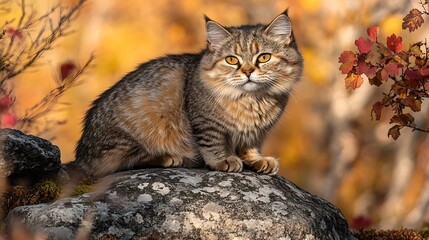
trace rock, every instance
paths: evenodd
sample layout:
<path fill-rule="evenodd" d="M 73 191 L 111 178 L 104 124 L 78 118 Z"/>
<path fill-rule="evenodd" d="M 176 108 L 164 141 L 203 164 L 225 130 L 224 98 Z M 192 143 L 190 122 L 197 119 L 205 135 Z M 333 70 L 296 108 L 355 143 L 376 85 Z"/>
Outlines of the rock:
<path fill-rule="evenodd" d="M 7 177 L 13 182 L 14 180 L 24 178 L 28 180 L 36 181 L 47 176 L 56 174 L 60 169 L 61 165 L 59 148 L 46 140 L 35 136 L 25 134 L 20 131 L 12 129 L 0 129 L 0 177 Z"/>
<path fill-rule="evenodd" d="M 13 228 L 13 224 L 17 219 L 35 234 L 45 235 L 50 239 L 88 239 L 224 239 L 308 239 L 355 239 L 349 231 L 347 222 L 337 208 L 325 200 L 301 189 L 291 182 L 279 176 L 260 175 L 253 172 L 229 173 L 210 171 L 199 169 L 143 169 L 114 174 L 101 180 L 106 185 L 95 192 L 75 197 L 64 198 L 53 203 L 18 207 L 11 211 L 5 221 L 9 230 Z"/>

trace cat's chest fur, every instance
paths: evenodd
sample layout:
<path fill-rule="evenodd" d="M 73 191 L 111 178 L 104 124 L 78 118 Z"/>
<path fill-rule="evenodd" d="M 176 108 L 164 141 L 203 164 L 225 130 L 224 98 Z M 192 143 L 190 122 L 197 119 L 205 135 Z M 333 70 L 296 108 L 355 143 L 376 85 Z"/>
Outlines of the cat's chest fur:
<path fill-rule="evenodd" d="M 223 118 L 236 129 L 233 130 L 244 133 L 253 132 L 264 129 L 272 125 L 279 117 L 283 109 L 280 103 L 275 98 L 265 97 L 245 96 L 238 99 L 233 99 L 221 98 L 217 100 L 222 112 Z"/>

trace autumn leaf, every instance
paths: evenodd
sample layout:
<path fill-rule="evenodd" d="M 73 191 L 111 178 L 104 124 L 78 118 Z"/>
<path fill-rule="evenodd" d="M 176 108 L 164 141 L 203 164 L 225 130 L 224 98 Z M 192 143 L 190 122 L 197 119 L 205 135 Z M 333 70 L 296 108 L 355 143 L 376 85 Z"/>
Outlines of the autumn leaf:
<path fill-rule="evenodd" d="M 350 89 L 354 90 L 360 87 L 363 83 L 363 78 L 359 75 L 352 73 L 348 75 L 349 76 L 345 79 L 345 83 L 346 89 L 352 88 Z"/>
<path fill-rule="evenodd" d="M 413 89 L 418 89 L 418 88 L 420 85 L 420 80 L 422 77 L 422 76 L 420 72 L 421 71 L 415 70 L 406 69 L 404 73 L 404 74 L 406 81 L 407 86 L 408 86 Z"/>
<path fill-rule="evenodd" d="M 408 28 L 409 32 L 412 32 L 419 28 L 423 24 L 424 20 L 422 16 L 422 12 L 417 9 L 413 9 L 403 18 L 402 29 L 404 29 L 404 30 Z"/>
<path fill-rule="evenodd" d="M 14 38 L 15 39 L 23 40 L 21 39 L 23 39 L 23 35 L 21 30 L 18 30 L 11 27 L 8 27 L 5 31 L 5 33 Z"/>
<path fill-rule="evenodd" d="M 370 218 L 363 216 L 358 216 L 353 218 L 352 219 L 350 225 L 352 228 L 357 229 L 363 229 L 371 227 L 373 224 L 372 220 Z"/>
<path fill-rule="evenodd" d="M 65 62 L 60 65 L 59 70 L 61 80 L 65 80 L 68 77 L 75 71 L 77 70 L 77 67 L 75 63 L 71 61 L 67 61 L 69 62 Z"/>
<path fill-rule="evenodd" d="M 14 101 L 14 98 L 12 96 L 8 95 L 3 95 L 5 96 L 0 97 L 0 111 L 3 111 L 11 107 Z"/>
<path fill-rule="evenodd" d="M 420 72 L 421 76 L 429 76 L 429 68 L 424 68 L 426 69 L 421 69 Z"/>
<path fill-rule="evenodd" d="M 372 26 L 368 28 L 367 31 L 368 36 L 371 41 L 376 42 L 377 40 L 377 39 L 379 32 L 379 27 L 377 26 Z"/>
<path fill-rule="evenodd" d="M 4 128 L 10 128 L 15 126 L 17 122 L 17 119 L 14 113 L 10 112 L 6 112 L 1 115 L 1 127 Z"/>
<path fill-rule="evenodd" d="M 384 69 L 387 71 L 388 75 L 393 77 L 397 75 L 398 75 L 399 71 L 400 65 L 394 62 L 390 61 L 389 63 L 385 65 Z"/>
<path fill-rule="evenodd" d="M 352 69 L 357 59 L 356 55 L 354 52 L 350 51 L 345 51 L 340 55 L 339 59 L 339 63 L 342 63 L 339 69 L 341 70 L 343 74 L 348 74 Z"/>
<path fill-rule="evenodd" d="M 377 77 L 369 78 L 369 83 L 372 85 L 374 85 L 378 87 L 382 85 L 382 82 L 379 77 L 375 76 Z"/>
<path fill-rule="evenodd" d="M 400 131 L 401 127 L 400 125 L 396 125 L 392 127 L 388 130 L 388 137 L 390 136 L 395 140 L 397 140 L 398 139 L 400 135 Z"/>
<path fill-rule="evenodd" d="M 377 76 L 383 81 L 387 81 L 389 78 L 389 74 L 386 69 L 382 69 L 377 72 Z"/>
<path fill-rule="evenodd" d="M 392 85 L 391 88 L 392 91 L 401 98 L 405 98 L 407 95 L 407 87 L 401 85 L 397 83 L 396 83 Z"/>
<path fill-rule="evenodd" d="M 376 75 L 377 68 L 375 67 L 370 66 L 364 61 L 358 61 L 357 65 L 356 66 L 356 71 L 359 75 L 364 74 L 369 78 L 374 78 Z"/>
<path fill-rule="evenodd" d="M 396 124 L 400 124 L 402 126 L 413 125 L 415 118 L 409 113 L 405 113 L 407 114 L 401 114 L 392 116 L 389 123 L 392 124 L 392 123 Z"/>
<path fill-rule="evenodd" d="M 422 67 L 425 65 L 426 61 L 426 60 L 425 58 L 417 57 L 415 59 L 415 65 L 421 68 Z"/>
<path fill-rule="evenodd" d="M 386 58 L 391 58 L 393 55 L 392 51 L 383 44 L 379 43 L 381 44 L 377 44 L 378 49 L 378 53 L 382 54 L 380 55 Z"/>
<path fill-rule="evenodd" d="M 368 53 L 371 49 L 374 43 L 374 42 L 368 39 L 364 39 L 363 37 L 359 37 L 355 42 L 355 44 L 358 48 L 360 53 Z"/>
<path fill-rule="evenodd" d="M 369 70 L 369 68 L 367 64 L 363 61 L 358 61 L 358 62 L 356 66 L 356 71 L 359 75 L 362 74 L 366 74 Z"/>
<path fill-rule="evenodd" d="M 365 62 L 366 62 L 372 65 L 373 66 L 374 66 L 378 65 L 382 55 L 377 51 L 372 51 L 368 53 L 366 57 Z"/>
<path fill-rule="evenodd" d="M 413 111 L 415 112 L 419 112 L 421 110 L 421 106 L 422 100 L 419 99 L 411 96 L 409 96 L 403 100 L 403 104 L 408 107 Z"/>
<path fill-rule="evenodd" d="M 371 121 L 372 119 L 373 114 L 375 114 L 375 118 L 376 120 L 380 120 L 383 107 L 383 104 L 379 101 L 375 103 L 374 103 L 372 107 L 371 114 Z"/>
<path fill-rule="evenodd" d="M 389 37 L 387 37 L 387 47 L 392 51 L 396 53 L 397 53 L 403 50 L 404 48 L 402 41 L 402 37 L 398 37 L 394 34 L 393 34 Z"/>
<path fill-rule="evenodd" d="M 415 56 L 415 57 L 419 57 L 423 55 L 423 53 L 421 47 L 423 43 L 421 42 L 417 43 L 416 43 L 411 46 L 409 50 L 411 54 Z"/>

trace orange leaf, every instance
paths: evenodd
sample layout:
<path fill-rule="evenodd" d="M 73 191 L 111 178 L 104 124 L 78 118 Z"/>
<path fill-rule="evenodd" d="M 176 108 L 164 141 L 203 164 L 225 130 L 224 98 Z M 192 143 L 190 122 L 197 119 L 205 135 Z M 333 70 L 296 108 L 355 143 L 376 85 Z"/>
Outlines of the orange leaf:
<path fill-rule="evenodd" d="M 359 75 L 352 73 L 348 75 L 349 76 L 345 79 L 345 83 L 346 89 L 352 88 L 350 89 L 354 90 L 360 87 L 363 83 L 363 78 Z"/>
<path fill-rule="evenodd" d="M 343 74 L 348 74 L 352 69 L 357 59 L 355 53 L 351 51 L 345 51 L 340 55 L 338 63 L 342 63 L 339 69 L 341 70 Z"/>
<path fill-rule="evenodd" d="M 379 27 L 377 26 L 372 26 L 368 28 L 367 31 L 368 36 L 371 41 L 376 42 L 377 40 L 377 39 L 379 32 Z"/>

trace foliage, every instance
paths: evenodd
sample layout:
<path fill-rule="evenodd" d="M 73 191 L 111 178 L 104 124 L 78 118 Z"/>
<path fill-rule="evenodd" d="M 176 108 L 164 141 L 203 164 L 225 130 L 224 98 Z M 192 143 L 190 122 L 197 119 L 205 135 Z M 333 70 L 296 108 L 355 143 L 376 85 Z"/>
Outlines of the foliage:
<path fill-rule="evenodd" d="M 10 186 L 1 198 L 1 210 L 6 214 L 12 209 L 18 206 L 30 205 L 49 202 L 54 200 L 58 198 L 61 190 L 59 184 L 52 180 L 45 180 L 37 183 L 33 186 L 21 186 L 23 185 Z"/>
<path fill-rule="evenodd" d="M 0 118 L 1 127 L 14 127 L 24 130 L 34 127 L 35 123 L 41 124 L 39 120 L 43 117 L 52 112 L 60 97 L 69 89 L 79 84 L 78 78 L 86 71 L 93 59 L 92 55 L 81 68 L 77 63 L 70 61 L 59 64 L 58 71 L 55 75 L 55 79 L 56 87 L 52 90 L 42 99 L 32 107 L 25 112 L 24 116 L 18 117 L 15 115 L 13 107 L 15 100 L 13 93 L 13 85 L 7 83 L 38 65 L 44 54 L 54 48 L 59 39 L 71 33 L 70 28 L 72 23 L 76 18 L 86 0 L 80 0 L 73 6 L 69 8 L 57 4 L 46 12 L 39 13 L 32 8 L 25 0 L 21 0 L 20 5 L 20 10 L 21 14 L 17 23 L 14 19 L 6 20 L 0 28 L 3 32 L 0 36 Z M 45 126 L 39 132 L 48 131 L 52 125 L 57 125 L 65 122 L 61 120 L 45 120 Z M 0 5 L 13 5 L 12 1 L 2 1 Z M 9 8 L 3 7 L 3 11 L 12 11 L 13 6 Z"/>
<path fill-rule="evenodd" d="M 346 88 L 354 90 L 358 88 L 363 84 L 364 80 L 362 76 L 366 76 L 370 84 L 378 87 L 388 85 L 389 87 L 388 91 L 383 93 L 383 97 L 372 105 L 371 116 L 377 120 L 381 119 L 383 109 L 389 107 L 393 110 L 394 114 L 390 120 L 390 124 L 395 124 L 388 130 L 388 135 L 396 140 L 400 135 L 400 130 L 405 127 L 415 130 L 429 133 L 429 129 L 423 129 L 416 126 L 415 119 L 413 114 L 421 110 L 422 101 L 429 96 L 429 49 L 427 41 L 422 41 L 412 44 L 407 48 L 405 48 L 401 37 L 393 34 L 386 39 L 385 43 L 378 38 L 379 26 L 373 26 L 368 28 L 367 33 L 368 37 L 360 37 L 354 42 L 359 51 L 346 51 L 342 52 L 339 58 L 340 70 L 343 74 L 347 74 L 345 81 Z M 421 15 L 428 14 L 425 7 L 428 1 L 420 2 L 424 10 L 423 12 L 417 9 L 413 9 L 403 18 L 402 29 L 408 29 L 410 32 L 414 31 L 422 25 L 424 21 Z"/>
<path fill-rule="evenodd" d="M 84 177 L 74 189 L 74 190 L 71 195 L 72 196 L 76 196 L 81 195 L 85 193 L 92 192 L 90 191 L 94 190 L 94 186 L 96 182 L 96 179 L 88 176 L 86 177 Z"/>
<path fill-rule="evenodd" d="M 364 230 L 360 230 L 354 233 L 354 235 L 357 239 L 364 240 L 418 240 L 427 239 L 423 232 L 409 229 L 384 230 L 366 229 Z"/>

